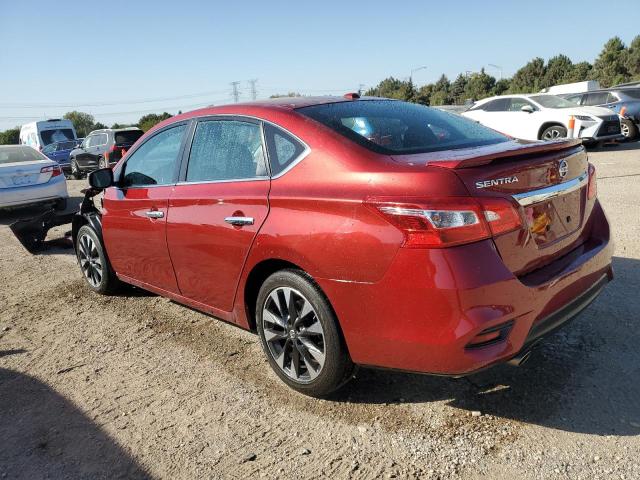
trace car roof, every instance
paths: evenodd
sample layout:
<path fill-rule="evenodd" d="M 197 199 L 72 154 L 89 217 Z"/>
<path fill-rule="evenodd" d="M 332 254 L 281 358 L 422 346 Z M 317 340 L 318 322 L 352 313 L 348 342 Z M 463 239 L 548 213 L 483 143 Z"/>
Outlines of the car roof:
<path fill-rule="evenodd" d="M 138 127 L 124 127 L 122 128 L 113 129 L 113 128 L 100 129 L 89 132 L 89 135 L 99 133 L 119 132 L 126 131 L 140 131 L 142 130 Z"/>

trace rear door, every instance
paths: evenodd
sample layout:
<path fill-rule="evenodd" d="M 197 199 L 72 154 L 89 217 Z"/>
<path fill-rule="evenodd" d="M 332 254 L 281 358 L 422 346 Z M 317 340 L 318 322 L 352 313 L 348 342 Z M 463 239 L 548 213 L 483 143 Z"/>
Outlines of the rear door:
<path fill-rule="evenodd" d="M 268 196 L 270 181 L 267 169 L 260 123 L 245 118 L 218 117 L 200 119 L 196 126 L 187 161 L 184 165 L 180 180 L 170 198 L 167 226 L 167 240 L 180 290 L 185 297 L 222 311 L 231 311 L 239 278 L 247 256 L 254 239 L 269 211 Z"/>
<path fill-rule="evenodd" d="M 107 189 L 104 196 L 102 217 L 105 246 L 112 265 L 117 273 L 146 284 L 171 292 L 177 293 L 178 289 L 166 242 L 166 224 L 169 198 L 177 180 L 187 124 L 183 123 L 165 128 L 151 136 L 133 152 L 115 174 L 118 181 L 118 186 Z"/>

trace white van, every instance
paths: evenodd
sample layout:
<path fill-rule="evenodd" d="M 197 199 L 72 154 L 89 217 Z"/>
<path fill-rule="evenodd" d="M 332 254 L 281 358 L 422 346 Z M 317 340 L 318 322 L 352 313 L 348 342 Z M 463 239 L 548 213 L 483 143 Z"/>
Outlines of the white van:
<path fill-rule="evenodd" d="M 45 121 L 37 121 L 26 124 L 21 127 L 19 139 L 21 144 L 30 146 L 39 151 L 41 151 L 45 146 L 56 142 L 74 140 L 78 139 L 73 124 L 70 120 L 62 119 L 50 119 Z"/>

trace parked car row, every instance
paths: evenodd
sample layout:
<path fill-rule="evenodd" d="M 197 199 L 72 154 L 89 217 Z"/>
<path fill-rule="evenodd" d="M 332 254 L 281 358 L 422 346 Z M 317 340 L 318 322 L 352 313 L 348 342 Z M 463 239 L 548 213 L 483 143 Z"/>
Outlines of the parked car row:
<path fill-rule="evenodd" d="M 581 106 L 559 96 L 548 94 L 522 94 L 486 98 L 475 103 L 466 111 L 462 115 L 515 138 L 527 140 L 553 140 L 569 136 L 569 121 L 572 116 L 575 123 L 572 136 L 582 139 L 585 144 L 591 144 L 622 139 L 620 117 L 610 109 L 596 106 Z"/>

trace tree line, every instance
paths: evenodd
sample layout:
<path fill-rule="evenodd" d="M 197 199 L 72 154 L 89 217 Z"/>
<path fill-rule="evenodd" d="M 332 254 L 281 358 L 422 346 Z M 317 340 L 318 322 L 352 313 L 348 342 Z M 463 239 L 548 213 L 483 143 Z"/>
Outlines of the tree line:
<path fill-rule="evenodd" d="M 64 114 L 62 118 L 71 120 L 79 138 L 86 137 L 92 130 L 104 129 L 109 127 L 100 122 L 96 122 L 94 117 L 88 113 L 76 111 L 72 111 Z M 170 113 L 164 112 L 160 114 L 153 113 L 145 115 L 140 118 L 137 123 L 129 124 L 122 124 L 116 123 L 112 124 L 110 128 L 115 128 L 137 127 L 141 129 L 145 132 L 160 122 L 172 117 Z M 20 128 L 19 126 L 0 132 L 0 145 L 13 144 L 19 144 L 19 138 Z"/>
<path fill-rule="evenodd" d="M 468 74 L 460 74 L 451 82 L 444 73 L 436 82 L 418 87 L 410 80 L 402 80 L 392 77 L 384 79 L 376 86 L 366 91 L 365 95 L 392 98 L 429 105 L 443 105 L 452 104 L 461 105 L 468 101 L 473 101 L 492 96 L 513 93 L 534 93 L 555 85 L 591 80 L 597 80 L 603 88 L 640 79 L 640 34 L 632 40 L 628 47 L 619 37 L 614 37 L 607 41 L 593 64 L 586 62 L 573 63 L 568 56 L 561 54 L 551 58 L 546 62 L 540 57 L 534 58 L 508 78 L 497 79 L 482 69 L 478 72 Z"/>
<path fill-rule="evenodd" d="M 429 105 L 463 104 L 468 101 L 509 93 L 533 93 L 554 85 L 591 80 L 597 80 L 603 88 L 631 81 L 640 80 L 640 35 L 637 35 L 628 46 L 618 37 L 614 37 L 607 41 L 599 55 L 593 63 L 585 62 L 573 63 L 567 55 L 560 54 L 545 61 L 539 57 L 534 58 L 508 78 L 497 79 L 485 72 L 484 68 L 477 72 L 469 74 L 460 74 L 451 82 L 444 73 L 436 82 L 418 87 L 410 80 L 402 80 L 391 77 L 384 79 L 376 86 L 368 90 L 364 95 L 392 98 Z M 71 120 L 79 137 L 83 137 L 93 130 L 107 127 L 99 122 L 95 122 L 94 116 L 83 112 L 73 111 L 65 114 L 64 118 Z M 158 123 L 172 116 L 168 112 L 158 114 L 147 114 L 140 118 L 137 123 L 129 125 L 113 124 L 111 128 L 120 128 L 128 126 L 136 126 L 146 131 Z M 17 144 L 19 140 L 19 127 L 0 132 L 0 144 Z M 283 96 L 302 96 L 295 91 L 284 95 L 272 95 L 272 98 Z"/>

